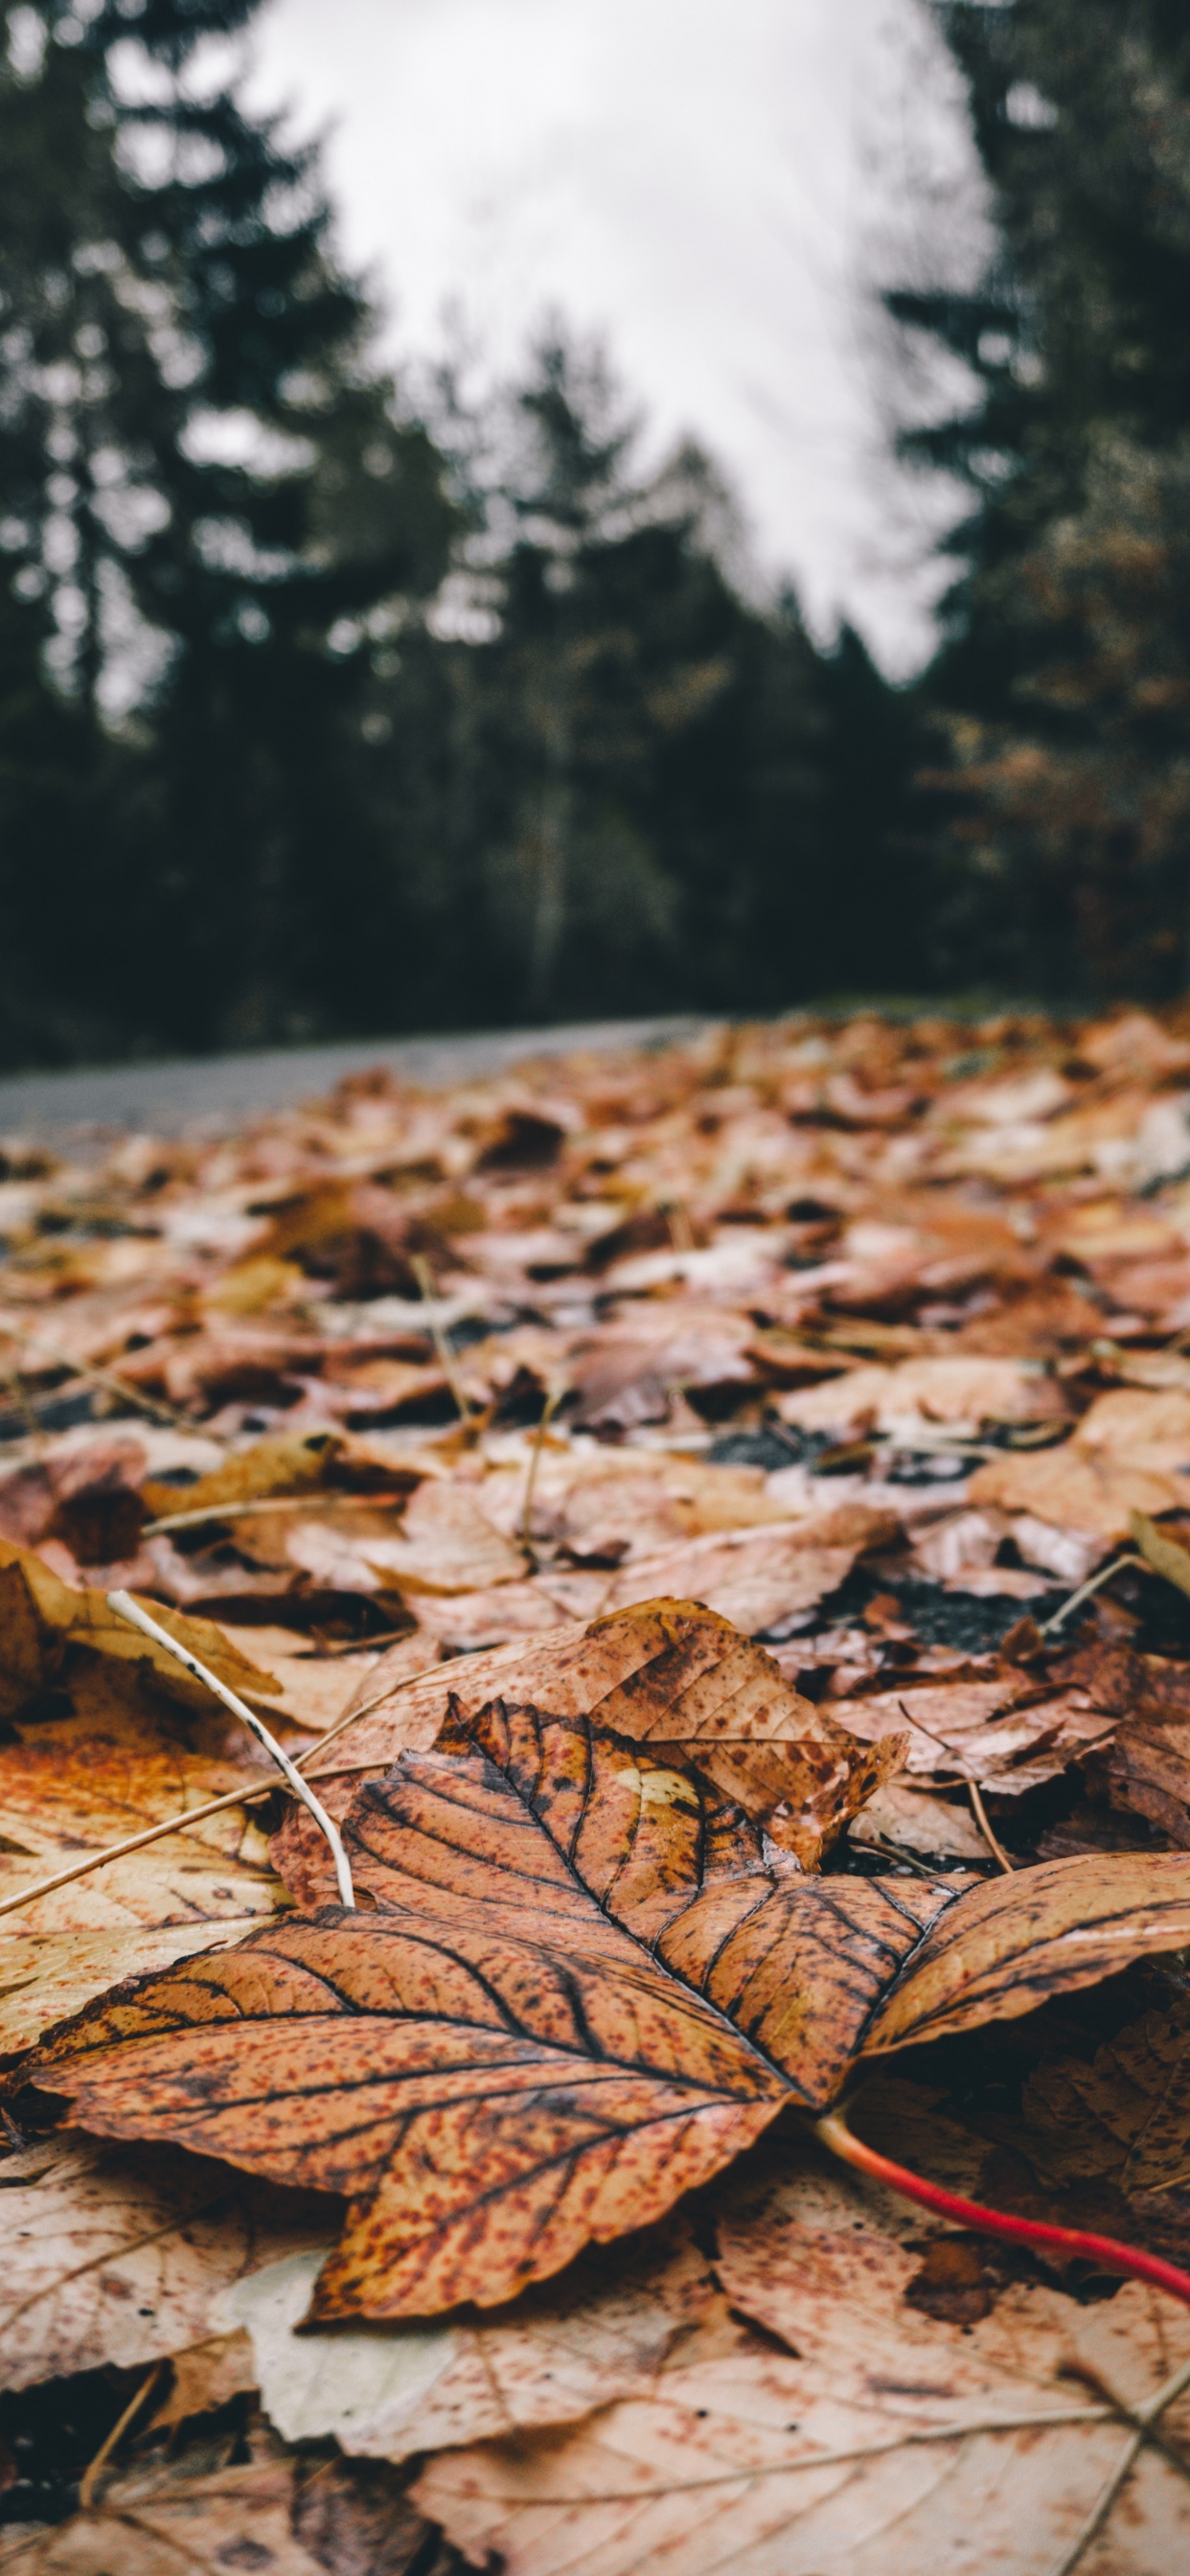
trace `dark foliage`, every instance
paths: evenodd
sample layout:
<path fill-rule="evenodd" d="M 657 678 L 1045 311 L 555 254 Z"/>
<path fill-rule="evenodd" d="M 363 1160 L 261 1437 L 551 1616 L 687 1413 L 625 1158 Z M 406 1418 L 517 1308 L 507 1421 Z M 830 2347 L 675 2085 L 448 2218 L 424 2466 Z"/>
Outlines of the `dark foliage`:
<path fill-rule="evenodd" d="M 962 977 L 976 970 L 1049 993 L 1175 992 L 1185 984 L 1190 878 L 1190 636 L 1186 608 L 1190 523 L 1190 349 L 1184 325 L 1190 291 L 1190 27 L 1176 0 L 947 0 L 937 15 L 968 85 L 975 136 L 994 194 L 1000 250 L 974 292 L 893 294 L 890 309 L 909 330 L 927 333 L 974 371 L 977 401 L 908 439 L 921 461 L 960 477 L 973 503 L 950 543 L 962 566 L 947 603 L 949 640 L 926 693 L 937 715 L 933 775 L 943 864 L 934 947 L 942 971 Z"/>

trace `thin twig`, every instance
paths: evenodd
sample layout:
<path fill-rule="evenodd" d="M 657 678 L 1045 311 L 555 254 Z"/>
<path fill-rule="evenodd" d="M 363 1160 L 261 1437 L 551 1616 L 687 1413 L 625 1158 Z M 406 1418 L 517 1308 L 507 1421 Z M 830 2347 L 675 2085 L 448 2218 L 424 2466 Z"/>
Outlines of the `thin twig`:
<path fill-rule="evenodd" d="M 847 1838 L 854 1849 L 870 1851 L 875 1857 L 892 1858 L 932 1881 L 938 1874 L 931 1866 L 885 1836 L 870 1831 L 866 1836 L 858 1836 L 852 1829 Z M 862 1822 L 862 1809 L 855 1821 Z"/>
<path fill-rule="evenodd" d="M 260 1719 L 246 1704 L 143 1609 L 132 1595 L 119 1589 L 106 1595 L 109 1608 L 150 1638 L 218 1697 L 253 1733 L 308 1808 L 331 1849 L 341 1904 L 353 1910 L 355 1903 L 350 1867 L 337 1827 L 303 1779 L 300 1772 Z"/>
<path fill-rule="evenodd" d="M 986 1812 L 980 1788 L 975 1778 L 968 1774 L 967 1783 L 969 1798 L 977 1826 L 1002 1871 L 1010 1875 L 1014 1873 L 1015 1865 L 1009 1857 L 993 1831 Z"/>
<path fill-rule="evenodd" d="M 526 1554 L 532 1554 L 530 1528 L 533 1499 L 541 1455 L 548 1426 L 566 1390 L 563 1383 L 559 1382 L 549 1391 L 535 1432 L 527 1475 L 521 1518 L 521 1543 Z"/>
<path fill-rule="evenodd" d="M 1190 2362 L 1186 2362 L 1165 2382 L 1152 2398 L 1136 2410 L 1138 2429 L 1132 2436 L 1080 2530 L 1065 2552 L 1049 2571 L 1049 2576 L 1072 2576 L 1087 2548 L 1100 2531 L 1113 2505 L 1149 2438 L 1149 2428 L 1190 2383 Z"/>
<path fill-rule="evenodd" d="M 26 1359 L 63 1369 L 125 1402 L 139 1407 L 168 1425 L 194 1435 L 197 1431 L 204 1437 L 218 1438 L 173 1407 L 154 1398 L 107 1369 L 77 1360 L 58 1350 L 40 1343 L 22 1343 L 18 1336 L 6 1329 L 6 1337 L 14 1342 Z"/>
<path fill-rule="evenodd" d="M 986 1813 L 980 1788 L 968 1765 L 945 1741 L 906 1710 L 902 1701 L 898 1701 L 898 1706 L 909 1725 L 918 1729 L 950 1756 L 954 1767 L 966 1784 L 975 1821 L 998 1866 L 1007 1874 L 1013 1874 L 1016 1867 L 996 1837 Z"/>
<path fill-rule="evenodd" d="M 170 1835 L 187 1831 L 214 1816 L 272 1795 L 280 1784 L 270 1778 L 250 1783 L 158 1822 L 117 1843 L 92 1852 L 53 1875 L 0 1900 L 0 1917 L 13 1913 L 108 1864 Z M 337 1736 L 394 1695 L 395 1691 L 440 1669 L 435 1664 L 386 1687 L 341 1718 L 297 1758 L 294 1768 L 302 1770 Z M 340 1778 L 356 1771 L 370 1771 L 384 1766 L 384 1755 L 365 1762 L 332 1765 L 309 1775 L 314 1778 Z"/>
<path fill-rule="evenodd" d="M 165 2366 L 164 2360 L 158 2360 L 137 2389 L 84 2472 L 79 2484 L 79 2503 L 81 2511 L 89 2511 L 93 2505 L 96 2485 L 103 2470 L 115 2452 L 124 2435 L 159 2382 Z"/>
<path fill-rule="evenodd" d="M 245 1516 L 279 1512 L 306 1511 L 316 1515 L 328 1509 L 349 1506 L 356 1508 L 378 1508 L 406 1500 L 404 1493 L 360 1494 L 314 1487 L 303 1495 L 259 1498 L 241 1501 L 227 1501 L 173 1513 L 143 1524 L 140 1535 L 144 1538 L 181 1528 L 216 1522 L 237 1520 Z"/>
<path fill-rule="evenodd" d="M 1154 1570 L 1144 1559 L 1134 1554 L 1127 1554 L 1102 1567 L 1076 1590 L 1051 1618 L 1041 1625 L 1040 1632 L 1043 1637 L 1055 1632 L 1076 1609 L 1092 1596 L 1117 1573 L 1130 1568 L 1150 1572 Z"/>
<path fill-rule="evenodd" d="M 425 1256 L 412 1255 L 411 1264 L 423 1302 L 429 1310 L 429 1323 L 437 1357 L 446 1377 L 462 1423 L 469 1427 L 473 1419 L 472 1409 L 463 1389 L 455 1361 L 437 1313 L 433 1277 Z"/>

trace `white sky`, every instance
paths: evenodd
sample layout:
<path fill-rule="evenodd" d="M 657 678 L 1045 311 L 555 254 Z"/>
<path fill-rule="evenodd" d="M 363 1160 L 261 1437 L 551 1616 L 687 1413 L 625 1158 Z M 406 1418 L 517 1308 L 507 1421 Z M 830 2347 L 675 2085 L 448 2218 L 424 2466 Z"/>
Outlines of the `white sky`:
<path fill-rule="evenodd" d="M 883 392 L 863 281 L 920 262 L 940 209 L 943 234 L 971 239 L 980 201 L 958 91 L 914 0 L 272 0 L 254 31 L 254 100 L 292 108 L 299 131 L 327 130 L 326 161 L 346 256 L 367 268 L 387 310 L 386 343 L 397 357 L 422 358 L 443 345 L 445 309 L 454 302 L 495 370 L 515 366 L 535 325 L 557 308 L 582 332 L 598 332 L 631 400 L 646 409 L 654 444 L 691 431 L 715 453 L 733 481 L 764 574 L 792 573 L 819 634 L 849 613 L 890 670 L 905 671 L 925 656 L 939 574 L 928 550 L 947 503 L 887 464 Z"/>

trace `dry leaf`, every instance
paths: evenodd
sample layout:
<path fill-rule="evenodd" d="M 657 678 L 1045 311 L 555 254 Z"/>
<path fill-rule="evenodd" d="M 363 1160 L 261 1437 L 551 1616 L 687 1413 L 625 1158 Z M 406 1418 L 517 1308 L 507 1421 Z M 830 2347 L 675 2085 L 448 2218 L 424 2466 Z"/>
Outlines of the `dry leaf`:
<path fill-rule="evenodd" d="M 1007 1452 L 977 1468 L 968 1487 L 970 1502 L 1031 1516 L 1062 1529 L 1080 1530 L 1106 1544 L 1128 1537 L 1134 1512 L 1150 1515 L 1174 1509 L 1186 1498 L 1169 1475 L 1132 1462 L 1110 1449 L 1086 1454 L 1072 1441 L 1052 1450 Z"/>
<path fill-rule="evenodd" d="M 360 1552 L 386 1579 L 409 1591 L 466 1592 L 494 1584 L 519 1580 L 527 1570 L 523 1551 L 508 1540 L 488 1520 L 477 1497 L 464 1485 L 428 1480 L 419 1487 L 406 1508 L 403 1537 L 362 1542 Z"/>
<path fill-rule="evenodd" d="M 428 2315 L 468 2297 L 490 2306 L 556 2270 L 583 2247 L 650 2223 L 758 2136 L 784 2101 L 818 2105 L 833 2098 L 852 2058 L 1006 2016 L 1190 1938 L 1190 1861 L 1163 1856 L 1042 1865 L 1024 1882 L 822 1881 L 763 1868 L 758 1838 L 737 1809 L 712 1808 L 697 1783 L 586 1725 L 495 1705 L 455 1734 L 476 1753 L 403 1755 L 384 1783 L 364 1788 L 344 1829 L 357 1889 L 382 1910 L 347 1916 L 333 1906 L 251 1937 L 235 1951 L 162 1972 L 85 2013 L 28 2063 L 25 2073 L 70 2099 L 82 2124 L 110 2135 L 170 2138 L 281 2180 L 351 2194 L 346 2234 L 320 2276 L 313 2314 Z"/>
<path fill-rule="evenodd" d="M 298 2192 L 247 2182 L 219 2165 L 166 2148 L 151 2154 L 68 2135 L 42 2142 L 0 2163 L 0 2354 L 6 2387 L 15 2388 L 112 2364 L 124 2368 L 151 2362 L 201 2340 L 217 2328 L 213 2305 L 222 2290 L 263 2265 L 322 2242 L 334 2231 L 335 2205 Z"/>
<path fill-rule="evenodd" d="M 1183 1593 L 1190 1594 L 1190 1552 L 1160 1530 L 1140 1512 L 1133 1512 L 1130 1518 L 1131 1535 L 1143 1555 L 1154 1570 Z"/>
<path fill-rule="evenodd" d="M 1098 2007 L 1062 1998 L 1125 1962 L 1188 1943 L 1190 1768 L 1182 1574 L 1190 1545 L 1190 1186 L 1182 1082 L 1189 1050 L 1147 1014 L 1052 1027 L 1003 1013 L 977 1036 L 938 1017 L 723 1029 L 647 1058 L 592 1055 L 470 1085 L 419 1094 L 386 1076 L 346 1086 L 249 1134 L 170 1146 L 135 1139 L 84 1173 L 0 1182 L 14 1259 L 3 1275 L 0 1326 L 23 1374 L 0 1427 L 0 1858 L 4 1886 L 25 1885 L 149 1817 L 249 1775 L 247 1748 L 174 1666 L 106 1617 L 101 1595 L 115 1581 L 238 1623 L 190 1640 L 237 1688 L 312 1733 L 385 1692 L 335 1740 L 326 1799 L 350 1837 L 359 1913 L 275 1914 L 259 1823 L 233 1812 L 30 1905 L 0 1931 L 0 2050 L 45 2032 L 97 2118 L 152 2130 L 135 2154 L 145 2190 L 213 2171 L 240 2213 L 293 2169 L 342 2182 L 354 2201 L 319 2328 L 294 2324 L 333 2225 L 293 2242 L 264 2240 L 232 2298 L 243 2298 L 291 2439 L 438 2450 L 429 2473 L 453 2530 L 517 2575 L 896 2576 L 902 2566 L 1050 2576 L 1094 2505 L 1100 2454 L 1133 2438 L 1097 2422 L 950 2438 L 953 2409 L 1091 2401 L 1053 2363 L 1079 2343 L 1127 2396 L 1145 2396 L 1170 2360 L 1177 2313 L 1129 2291 L 1084 2305 L 967 2236 L 820 2177 L 812 2189 L 790 2120 L 718 2175 L 689 2223 L 717 2242 L 726 2298 L 674 2212 L 643 2240 L 632 2223 L 764 2127 L 783 2104 L 833 2100 L 857 2064 L 943 2033 L 929 2066 L 963 2101 L 878 2067 L 855 2116 L 891 2155 L 985 2198 L 1134 2236 L 1184 2259 L 1189 2183 L 1178 1968 L 1138 1979 L 1143 1999 L 1118 2030 L 1120 1987 Z M 165 2488 L 195 2491 L 223 2461 L 199 2455 L 193 2421 L 236 2393 L 254 2476 L 273 2437 L 251 2425 L 246 2341 L 198 2302 L 167 2381 L 104 2473 L 99 2512 L 33 2533 L 0 2520 L 0 2564 L 169 2576 L 263 2552 L 286 2576 L 389 2576 L 454 2563 L 405 2508 L 384 2460 L 282 2467 L 282 2486 L 221 2492 L 186 2543 Z M 1084 2554 L 1079 2576 L 1153 2576 L 1180 2563 L 1185 2487 L 1151 2453 Z M 75 1364 L 187 1408 L 189 1434 L 150 1421 L 49 1429 L 63 1397 L 78 1412 Z M 591 2241 L 559 2278 L 431 2326 L 359 2322 L 371 2305 L 484 2296 Z M 1017 1615 L 1050 1586 L 1077 1587 L 1118 1541 L 1166 1579 L 1125 1571 L 1052 1632 Z M 303 1813 L 276 1840 L 290 1888 L 316 1908 L 331 1893 L 324 1843 Z M 895 2447 L 866 2459 L 774 2474 L 765 2445 Z M 967 1809 L 975 1778 L 1019 1867 L 1001 1875 Z M 148 2331 L 137 2274 L 106 2295 L 122 2332 Z M 140 1538 L 144 1514 L 223 1508 L 224 1520 Z M 445 1420 L 444 1329 L 474 1421 Z M 183 2425 L 191 2448 L 168 2472 L 145 2454 Z M 627 2489 L 672 2460 L 641 2520 Z M 54 2225 L 19 2249 L 53 2261 Z"/>
<path fill-rule="evenodd" d="M 930 1929 L 905 1973 L 874 2012 L 864 2034 L 864 2054 L 884 2052 L 998 2019 L 1017 2017 L 1053 1995 L 1097 1982 L 1132 1961 L 1177 1947 L 1176 1932 L 1190 1899 L 1190 1863 L 1175 1855 L 1135 1854 L 1042 1863 L 1024 1874 L 998 1878 L 975 1890 Z"/>
<path fill-rule="evenodd" d="M 1186 2189 L 1190 2182 L 1190 2036 L 1184 2007 L 1165 2013 L 1151 2011 L 1098 2049 L 1092 2062 L 1067 2058 L 1042 2064 L 1025 2085 L 1022 2102 L 1030 2156 L 1041 2172 L 1065 2184 L 1094 2176 L 1109 2178 L 1127 2197 Z"/>
<path fill-rule="evenodd" d="M 322 1484 L 339 1445 L 332 1433 L 284 1433 L 264 1439 L 227 1457 L 223 1464 L 184 1487 L 149 1484 L 144 1495 L 154 1514 L 164 1516 L 174 1512 L 207 1511 L 220 1504 L 237 1504 L 276 1495 L 296 1494 Z"/>
<path fill-rule="evenodd" d="M 243 2331 L 216 2336 L 172 2355 L 172 2382 L 167 2397 L 152 2411 L 148 2430 L 172 2430 L 195 2417 L 220 2410 L 235 2395 L 256 2390 L 257 2378 L 251 2339 Z"/>
<path fill-rule="evenodd" d="M 677 2350 L 664 2367 L 654 2395 L 601 2409 L 568 2433 L 441 2452 L 422 2473 L 414 2497 L 476 2566 L 498 2563 L 507 2576 L 556 2576 L 560 2567 L 599 2576 L 715 2576 L 727 2566 L 751 2576 L 921 2576 L 921 2570 L 970 2567 L 973 2576 L 1050 2576 L 1100 2496 L 1130 2437 L 1089 2388 L 1057 2377 L 1058 2364 L 1075 2356 L 1133 2403 L 1144 2400 L 1190 2352 L 1190 2327 L 1135 2286 L 1084 2314 L 1057 2291 L 1014 2284 L 975 2322 L 946 2324 L 908 2296 L 921 2272 L 921 2217 L 792 2151 L 781 2168 L 717 2195 L 717 2269 L 734 2309 L 762 2329 L 703 2359 Z M 1190 2489 L 1167 2460 L 1145 2452 L 1108 2527 L 1110 2556 L 1087 2560 L 1105 2576 L 1140 2576 L 1174 2564 L 1190 2532 Z M 1162 2427 L 1176 2444 L 1190 2427 L 1185 2398 Z"/>
<path fill-rule="evenodd" d="M 288 2441 L 332 2436 L 346 2453 L 398 2460 L 443 2445 L 576 2420 L 594 2406 L 652 2389 L 667 2358 L 716 2301 L 710 2269 L 680 2218 L 624 2248 L 579 2260 L 560 2281 L 529 2292 L 512 2308 L 485 2321 L 326 2333 L 301 2327 L 317 2277 L 319 2256 L 300 2253 L 243 2279 L 220 2299 L 220 2314 L 247 2327 L 252 2339 L 253 2379 L 272 2423 Z"/>
<path fill-rule="evenodd" d="M 60 1675 L 68 1648 L 83 1646 L 116 1662 L 147 1665 L 166 1694 L 192 1707 L 209 1708 L 209 1694 L 170 1656 L 110 1610 L 103 1592 L 73 1589 L 61 1581 L 36 1555 L 0 1538 L 0 1716 L 11 1715 Z M 158 1622 L 233 1689 L 267 1693 L 275 1686 L 212 1623 L 161 1608 Z"/>
<path fill-rule="evenodd" d="M 685 1542 L 629 1565 L 609 1580 L 603 1603 L 607 1610 L 661 1596 L 700 1601 L 748 1635 L 767 1633 L 815 1606 L 843 1583 L 860 1553 L 860 1542 L 834 1547 L 808 1544 L 803 1524 L 788 1522 L 764 1529 L 715 1534 Z"/>
<path fill-rule="evenodd" d="M 890 1740 L 872 1766 L 863 1747 L 848 1737 L 834 1712 L 816 1708 L 789 1687 L 773 1659 L 714 1612 L 690 1601 L 646 1600 L 580 1628 L 551 1622 L 549 1633 L 529 1646 L 508 1645 L 399 1686 L 341 1738 L 342 1756 L 354 1766 L 341 1785 L 332 1778 L 321 1791 L 337 1817 L 356 1794 L 360 1764 L 385 1765 L 402 1749 L 426 1749 L 436 1741 L 452 1702 L 469 1719 L 494 1695 L 534 1702 L 558 1716 L 583 1716 L 627 1739 L 693 1746 L 719 1745 L 730 1762 L 738 1746 L 806 1746 L 803 1771 L 748 1807 L 751 1814 L 766 1819 L 788 1794 L 796 1817 L 807 1802 L 805 1852 L 814 1859 L 880 1777 L 887 1777 L 899 1755 L 894 1741 L 904 1728 L 893 1710 L 880 1733 Z M 300 1903 L 326 1892 L 322 1852 L 303 1815 L 288 1815 L 274 1848 L 279 1867 Z M 382 1691 L 385 1670 L 407 1672 L 411 1645 L 401 1642 L 370 1679 L 367 1696 Z M 746 1783 L 739 1779 L 730 1794 L 739 1798 Z"/>
<path fill-rule="evenodd" d="M 0 1750 L 0 1897 L 11 1899 L 90 1851 L 102 1850 L 156 1823 L 259 1780 L 262 1772 L 190 1752 L 181 1713 L 141 1697 L 134 1668 L 88 1655 L 79 1659 L 71 1687 L 71 1714 L 16 1720 Z M 235 1807 L 131 1854 L 38 1900 L 34 1911 L 14 1910 L 0 1925 L 0 1982 L 9 1983 L 3 1962 L 30 1956 L 23 1939 L 138 1925 L 149 1927 L 272 1913 L 279 1892 L 268 1864 L 267 1848 L 249 1811 Z M 221 1713 L 214 1732 L 224 1732 Z"/>
<path fill-rule="evenodd" d="M 877 1847 L 890 1846 L 948 1864 L 963 1865 L 986 1863 L 989 1849 L 968 1808 L 952 1804 L 919 1788 L 909 1789 L 894 1779 L 879 1784 L 849 1827 L 852 1840 L 862 1844 L 871 1839 Z"/>
<path fill-rule="evenodd" d="M 433 2534 L 395 2488 L 378 2496 L 361 2492 L 351 2471 L 342 2464 L 266 2458 L 230 2468 L 197 2445 L 191 2454 L 142 2465 L 106 2482 L 94 2507 L 56 2528 L 14 2529 L 0 2536 L 0 2568 L 17 2576 L 124 2576 L 179 2576 L 180 2569 L 257 2571 L 257 2576 L 415 2576 L 449 2576 L 458 2563 L 450 2552 L 436 2549 Z"/>
<path fill-rule="evenodd" d="M 959 1355 L 908 1359 L 894 1367 L 868 1365 L 813 1389 L 801 1389 L 781 1397 L 778 1408 L 783 1419 L 807 1429 L 896 1431 L 913 1422 L 944 1424 L 954 1431 L 977 1432 L 983 1424 L 1039 1419 L 1062 1414 L 1060 1391 L 1037 1364 L 1010 1358 Z"/>
<path fill-rule="evenodd" d="M 7 1917 L 0 1940 L 0 2059 L 9 2059 L 31 2047 L 52 2025 L 77 2013 L 83 2005 L 124 1980 L 171 1963 L 197 1950 L 240 1940 L 273 1906 L 255 1878 L 250 1889 L 250 1909 L 216 1923 L 203 1914 L 159 1927 L 124 1922 L 104 1930 L 45 1931 L 45 1906 L 56 1903 L 58 1913 L 65 1910 L 59 1900 L 44 1900 L 25 1917 L 22 1932 L 11 1929 L 22 1917 Z M 98 1914 L 131 1910 L 109 1887 L 98 1899 L 92 1880 L 81 1880 L 76 1891 L 61 1891 L 62 1899 L 72 1897 L 70 1910 L 92 1924 Z M 193 1895 L 193 1880 L 165 1870 L 150 1880 L 165 1911 L 176 1910 L 180 1894 Z M 145 1902 L 145 1884 L 137 1878 L 132 1903 Z"/>

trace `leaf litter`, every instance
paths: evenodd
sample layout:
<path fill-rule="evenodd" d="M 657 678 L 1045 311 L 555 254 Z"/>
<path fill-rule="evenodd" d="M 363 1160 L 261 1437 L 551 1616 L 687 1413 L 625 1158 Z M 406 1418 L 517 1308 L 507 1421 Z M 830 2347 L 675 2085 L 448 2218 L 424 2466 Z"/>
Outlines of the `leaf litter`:
<path fill-rule="evenodd" d="M 0 2402 L 0 2567 L 164 2570 L 183 2554 L 297 2571 L 503 2564 L 511 2576 L 606 2576 L 667 2566 L 883 2576 L 923 2564 L 1060 2576 L 1175 2564 L 1190 2512 L 1190 2320 L 1151 2281 L 1190 2260 L 1190 1758 L 1190 1122 L 1185 1051 L 1154 1021 L 795 1022 L 632 1057 L 574 1057 L 431 1095 L 378 1075 L 216 1143 L 138 1141 L 83 1165 L 35 1169 L 0 1274 L 0 1723 L 0 2039 L 12 2152 L 0 2163 L 9 2395 Z M 345 1840 L 359 1910 L 344 1913 L 321 1832 L 194 1676 L 107 1603 L 128 1592 L 298 1759 Z M 956 2201 L 926 2214 L 871 2179 L 883 2158 Z M 844 2121 L 865 2175 L 824 2158 L 820 2115 Z M 1121 2241 L 1151 2273 L 1119 2283 Z"/>

